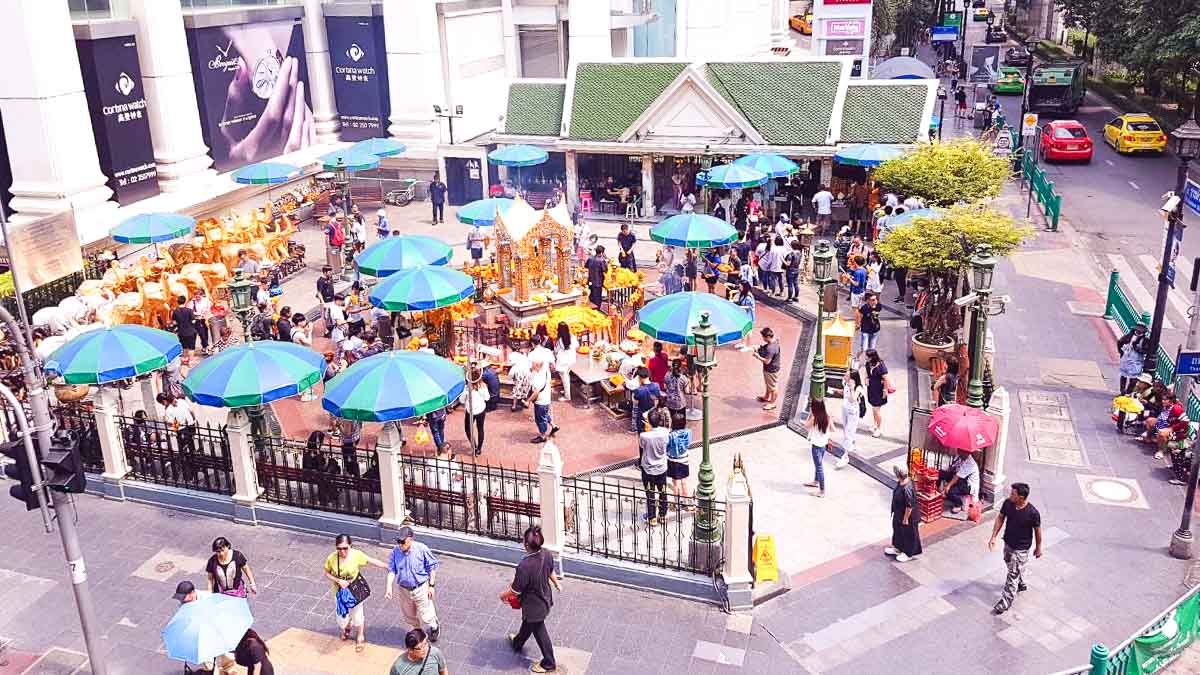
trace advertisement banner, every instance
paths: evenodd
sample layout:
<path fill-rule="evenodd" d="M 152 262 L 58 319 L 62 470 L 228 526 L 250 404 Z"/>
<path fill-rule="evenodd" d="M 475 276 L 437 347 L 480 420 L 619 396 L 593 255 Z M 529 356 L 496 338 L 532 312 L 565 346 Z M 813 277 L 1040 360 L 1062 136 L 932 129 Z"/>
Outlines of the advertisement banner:
<path fill-rule="evenodd" d="M 974 45 L 972 49 L 968 81 L 980 83 L 995 83 L 998 73 L 1000 47 L 996 45 Z"/>
<path fill-rule="evenodd" d="M 108 178 L 107 184 L 119 204 L 126 205 L 159 194 L 156 168 L 136 43 L 134 36 L 119 36 L 106 38 L 77 40 L 76 45 L 101 169 Z"/>
<path fill-rule="evenodd" d="M 340 138 L 346 142 L 386 136 L 390 106 L 387 79 L 387 62 L 383 36 L 383 20 L 382 16 L 366 17 L 329 16 L 325 17 L 333 76 L 333 87 L 341 125 Z"/>
<path fill-rule="evenodd" d="M 865 36 L 866 22 L 865 18 L 833 18 L 819 20 L 819 36 L 827 38 L 860 38 Z"/>
<path fill-rule="evenodd" d="M 864 40 L 860 39 L 839 39 L 825 41 L 825 55 L 850 56 L 862 56 L 864 45 Z"/>
<path fill-rule="evenodd" d="M 1166 666 L 1195 641 L 1200 633 L 1200 596 L 1194 595 L 1179 605 L 1156 632 L 1135 638 L 1132 643 L 1132 655 L 1123 671 L 1123 675 L 1145 675 L 1162 671 Z"/>
<path fill-rule="evenodd" d="M 215 168 L 222 173 L 312 145 L 314 133 L 302 28 L 300 19 L 246 24 L 192 28 L 186 31 L 204 139 L 211 150 Z"/>

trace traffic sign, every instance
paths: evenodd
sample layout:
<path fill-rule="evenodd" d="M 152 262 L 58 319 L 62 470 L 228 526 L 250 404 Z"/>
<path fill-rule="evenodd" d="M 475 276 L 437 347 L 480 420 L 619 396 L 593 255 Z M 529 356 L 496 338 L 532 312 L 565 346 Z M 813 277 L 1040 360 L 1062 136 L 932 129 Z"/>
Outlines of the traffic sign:
<path fill-rule="evenodd" d="M 942 26 L 937 26 L 932 29 L 931 42 L 952 42 L 958 39 L 958 25 L 944 25 Z"/>
<path fill-rule="evenodd" d="M 1200 216 L 1200 185 L 1189 178 L 1185 185 L 1183 200 L 1185 204 L 1195 215 Z"/>
<path fill-rule="evenodd" d="M 1039 117 L 1036 113 L 1026 113 L 1022 119 L 1021 135 L 1024 137 L 1032 137 L 1036 135 Z"/>
<path fill-rule="evenodd" d="M 1176 375 L 1189 376 L 1200 376 L 1200 352 L 1190 351 L 1180 351 L 1176 371 Z"/>
<path fill-rule="evenodd" d="M 943 18 L 942 25 L 947 26 L 952 26 L 961 27 L 962 23 L 962 14 L 958 12 L 948 12 L 943 14 Z"/>

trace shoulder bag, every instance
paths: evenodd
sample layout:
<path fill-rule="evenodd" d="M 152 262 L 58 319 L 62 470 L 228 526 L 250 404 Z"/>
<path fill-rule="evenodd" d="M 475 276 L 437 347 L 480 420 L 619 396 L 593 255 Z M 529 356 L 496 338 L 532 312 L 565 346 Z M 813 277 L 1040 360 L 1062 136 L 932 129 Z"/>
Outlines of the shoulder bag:
<path fill-rule="evenodd" d="M 347 588 L 355 598 L 358 603 L 362 603 L 371 596 L 371 589 L 365 578 L 359 573 Z M 340 556 L 338 562 L 338 575 L 340 578 Z"/>

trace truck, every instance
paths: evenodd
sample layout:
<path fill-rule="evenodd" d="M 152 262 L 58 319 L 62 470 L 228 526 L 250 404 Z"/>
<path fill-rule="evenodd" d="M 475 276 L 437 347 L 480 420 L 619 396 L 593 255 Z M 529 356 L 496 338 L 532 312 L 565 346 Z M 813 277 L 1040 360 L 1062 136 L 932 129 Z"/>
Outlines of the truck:
<path fill-rule="evenodd" d="M 1027 83 L 1028 89 L 1028 108 L 1030 112 L 1038 112 L 1074 114 L 1082 104 L 1086 93 L 1087 65 L 1083 62 L 1049 62 L 1040 64 L 1034 67 L 1031 83 Z"/>

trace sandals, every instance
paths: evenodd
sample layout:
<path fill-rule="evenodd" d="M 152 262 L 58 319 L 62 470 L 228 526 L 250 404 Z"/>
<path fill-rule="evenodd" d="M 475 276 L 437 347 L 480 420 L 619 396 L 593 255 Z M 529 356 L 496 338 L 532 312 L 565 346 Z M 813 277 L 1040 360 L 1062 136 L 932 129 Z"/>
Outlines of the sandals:
<path fill-rule="evenodd" d="M 365 640 L 356 640 L 355 650 L 358 654 L 364 652 L 366 643 L 365 644 Z"/>
<path fill-rule="evenodd" d="M 768 411 L 775 410 L 777 406 L 773 403 L 767 403 L 761 407 L 763 411 Z"/>
<path fill-rule="evenodd" d="M 351 630 L 349 626 L 342 631 L 341 639 L 344 641 L 350 640 Z"/>

